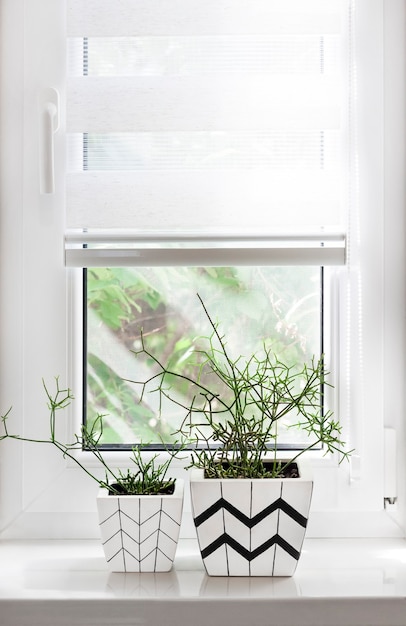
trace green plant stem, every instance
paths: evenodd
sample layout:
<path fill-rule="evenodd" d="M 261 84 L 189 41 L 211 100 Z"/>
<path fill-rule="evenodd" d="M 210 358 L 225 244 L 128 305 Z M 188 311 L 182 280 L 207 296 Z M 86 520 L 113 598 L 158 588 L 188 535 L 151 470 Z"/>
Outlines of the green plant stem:
<path fill-rule="evenodd" d="M 100 484 L 102 482 L 95 476 L 83 465 L 78 460 L 75 455 L 71 454 L 69 450 L 80 449 L 78 448 L 69 447 L 69 449 L 63 444 L 51 439 L 47 440 L 29 438 L 20 436 L 20 435 L 7 434 L 0 437 L 0 441 L 7 438 L 24 442 L 53 445 L 60 451 L 64 457 L 68 457 L 82 469 L 87 475 Z"/>
<path fill-rule="evenodd" d="M 288 366 L 281 361 L 265 346 L 260 356 L 254 354 L 242 365 L 242 357 L 232 360 L 224 340 L 199 294 L 197 295 L 211 328 L 207 349 L 198 351 L 204 361 L 198 366 L 198 376 L 194 378 L 186 374 L 178 373 L 168 368 L 146 348 L 141 332 L 141 348 L 135 355 L 144 354 L 158 370 L 146 381 L 130 381 L 142 386 L 141 398 L 147 391 L 160 394 L 160 408 L 164 397 L 185 410 L 186 414 L 177 432 L 190 438 L 195 445 L 190 465 L 208 469 L 208 475 L 218 476 L 223 472 L 225 476 L 264 476 L 269 473 L 262 463 L 273 446 L 273 476 L 280 476 L 288 465 L 310 450 L 322 445 L 326 446 L 326 452 L 337 452 L 343 460 L 351 453 L 344 450 L 344 444 L 341 440 L 341 427 L 331 419 L 330 412 L 323 416 L 322 398 L 322 385 L 327 384 L 323 356 L 316 362 L 312 360 L 310 366 L 304 365 L 301 370 Z M 289 461 L 278 461 L 278 439 L 281 421 L 287 415 L 299 416 L 296 426 L 307 432 L 313 439 Z M 196 392 L 189 404 L 172 395 L 170 384 L 172 378 L 187 382 Z M 202 371 L 207 366 L 216 379 L 212 388 L 201 381 Z M 210 452 L 212 441 L 219 447 Z M 221 466 L 222 461 L 228 463 L 226 468 Z M 198 449 L 202 446 L 207 446 L 207 450 Z M 195 421 L 197 415 L 202 417 Z"/>
<path fill-rule="evenodd" d="M 0 440 L 12 439 L 24 442 L 51 445 L 60 451 L 63 456 L 70 459 L 102 488 L 106 488 L 111 493 L 120 494 L 151 494 L 160 493 L 174 483 L 174 480 L 165 478 L 172 459 L 179 454 L 179 450 L 171 451 L 169 458 L 163 464 L 155 464 L 156 455 L 148 461 L 144 461 L 141 452 L 141 445 L 133 447 L 133 455 L 130 459 L 135 465 L 135 469 L 124 474 L 120 471 L 114 472 L 107 463 L 100 451 L 98 445 L 103 432 L 103 416 L 99 415 L 94 422 L 90 430 L 83 425 L 81 435 L 75 435 L 75 442 L 68 444 L 62 443 L 56 437 L 56 412 L 69 406 L 73 398 L 69 389 L 64 390 L 59 388 L 59 381 L 56 377 L 56 390 L 53 396 L 42 381 L 48 401 L 50 435 L 50 439 L 37 439 L 9 433 L 7 422 L 11 409 L 1 417 L 5 434 L 0 436 Z M 78 460 L 74 452 L 85 449 L 93 454 L 105 471 L 105 480 L 99 478 Z"/>

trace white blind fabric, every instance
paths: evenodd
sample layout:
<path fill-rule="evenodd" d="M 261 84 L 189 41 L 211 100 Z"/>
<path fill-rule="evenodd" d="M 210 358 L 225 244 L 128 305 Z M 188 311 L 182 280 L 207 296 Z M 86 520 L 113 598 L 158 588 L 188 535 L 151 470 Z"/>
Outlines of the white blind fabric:
<path fill-rule="evenodd" d="M 156 231 L 160 243 L 170 241 L 169 250 L 176 251 L 176 239 L 188 234 L 206 241 L 212 238 L 217 248 L 231 239 L 238 249 L 238 235 L 246 235 L 245 247 L 256 247 L 257 235 L 270 238 L 264 249 L 281 249 L 280 236 L 286 234 L 286 248 L 309 249 L 302 236 L 305 232 L 327 263 L 344 262 L 347 203 L 348 103 L 348 3 L 344 0 L 119 0 L 67 0 L 69 71 L 67 90 L 67 128 L 69 135 L 69 170 L 67 176 L 67 264 L 81 264 L 78 249 L 88 244 L 87 256 L 97 247 L 100 253 L 106 245 L 102 235 L 120 230 L 121 236 L 110 236 L 110 247 L 132 239 L 135 246 Z M 325 250 L 340 250 L 330 258 Z M 303 254 L 303 263 L 311 259 Z"/>
<path fill-rule="evenodd" d="M 341 0 L 138 0 L 68 0 L 68 34 L 73 37 L 128 36 L 206 35 L 284 34 L 288 32 L 303 34 L 338 33 L 341 28 Z"/>

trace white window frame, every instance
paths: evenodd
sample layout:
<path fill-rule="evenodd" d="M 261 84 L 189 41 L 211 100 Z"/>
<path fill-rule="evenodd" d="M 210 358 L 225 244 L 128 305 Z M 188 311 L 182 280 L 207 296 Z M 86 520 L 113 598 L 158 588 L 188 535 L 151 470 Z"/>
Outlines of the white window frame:
<path fill-rule="evenodd" d="M 335 459 L 314 458 L 315 495 L 309 529 L 309 536 L 403 536 L 406 497 L 404 452 L 406 443 L 403 384 L 405 332 L 404 308 L 405 304 L 404 200 L 403 180 L 405 160 L 404 147 L 399 139 L 404 134 L 404 88 L 405 8 L 402 0 L 356 0 L 358 24 L 362 26 L 364 51 L 359 60 L 375 70 L 366 75 L 358 93 L 360 145 L 367 148 L 352 165 L 359 170 L 359 185 L 361 238 L 359 243 L 356 220 L 350 228 L 352 258 L 349 267 L 339 271 L 331 282 L 336 288 L 332 310 L 332 366 L 338 393 L 336 410 L 342 419 L 346 436 L 358 448 L 351 463 L 338 466 Z M 10 424 L 19 435 L 48 437 L 48 416 L 40 378 L 51 381 L 56 374 L 79 394 L 77 361 L 80 342 L 73 293 L 77 288 L 73 272 L 63 267 L 64 175 L 65 156 L 64 111 L 60 111 L 60 128 L 55 137 L 55 194 L 39 194 L 38 135 L 38 94 L 41 88 L 52 86 L 63 96 L 64 25 L 63 4 L 50 0 L 4 0 L 0 9 L 1 80 L 0 101 L 1 156 L 0 217 L 0 412 L 14 405 Z M 0 444 L 0 538 L 82 538 L 98 536 L 95 501 L 96 485 L 51 448 L 9 441 Z M 397 431 L 397 450 L 392 451 L 398 460 L 397 504 L 384 510 L 385 487 L 383 438 L 385 425 Z M 77 411 L 70 413 L 59 436 L 68 438 L 75 430 L 81 404 L 77 400 Z M 187 502 L 183 535 L 193 533 Z M 360 280 L 363 288 L 362 307 L 355 303 Z M 375 59 L 384 36 L 384 57 Z M 122 457 L 109 452 L 114 462 L 122 463 Z M 180 464 L 174 468 L 174 475 L 184 475 Z M 349 421 L 347 409 L 357 416 Z"/>

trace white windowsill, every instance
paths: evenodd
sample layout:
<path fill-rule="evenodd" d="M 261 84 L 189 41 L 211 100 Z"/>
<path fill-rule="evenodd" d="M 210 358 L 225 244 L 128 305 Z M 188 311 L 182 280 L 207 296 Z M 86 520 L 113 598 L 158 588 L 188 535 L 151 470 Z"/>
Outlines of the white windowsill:
<path fill-rule="evenodd" d="M 406 626 L 406 542 L 402 539 L 308 539 L 294 578 L 222 578 L 206 576 L 195 540 L 181 540 L 173 570 L 163 574 L 125 574 L 108 572 L 99 541 L 86 540 L 14 541 L 0 541 L 0 623 L 4 626 L 131 626 L 186 626 L 212 626 L 342 626 Z"/>

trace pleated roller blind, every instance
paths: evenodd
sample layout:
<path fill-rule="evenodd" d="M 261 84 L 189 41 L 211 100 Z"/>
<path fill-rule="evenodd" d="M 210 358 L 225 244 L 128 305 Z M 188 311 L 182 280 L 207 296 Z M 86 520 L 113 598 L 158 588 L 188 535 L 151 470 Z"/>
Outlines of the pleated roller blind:
<path fill-rule="evenodd" d="M 119 264 L 138 262 L 176 263 L 177 250 L 191 247 L 196 250 L 217 249 L 211 260 L 226 262 L 229 255 L 249 263 L 267 256 L 264 262 L 276 262 L 269 250 L 287 262 L 301 262 L 340 263 L 344 261 L 348 179 L 349 37 L 348 2 L 341 0 L 68 0 L 68 45 L 67 128 L 69 135 L 69 164 L 67 178 L 67 264 L 79 265 L 88 263 Z"/>

